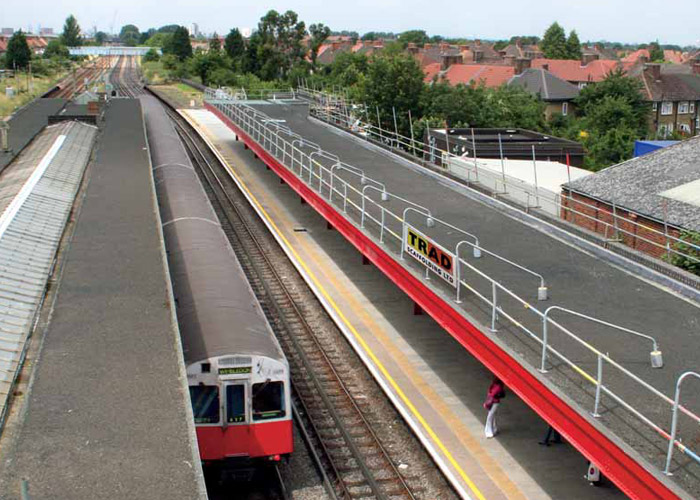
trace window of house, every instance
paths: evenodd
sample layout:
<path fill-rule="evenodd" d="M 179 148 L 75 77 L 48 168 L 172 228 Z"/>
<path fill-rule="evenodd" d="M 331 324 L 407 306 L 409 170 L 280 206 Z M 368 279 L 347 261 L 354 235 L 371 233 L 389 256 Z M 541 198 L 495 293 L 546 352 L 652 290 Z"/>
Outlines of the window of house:
<path fill-rule="evenodd" d="M 563 116 L 567 116 L 568 112 L 568 102 L 563 102 L 562 105 L 562 114 Z"/>
<path fill-rule="evenodd" d="M 661 114 L 664 115 L 671 115 L 673 112 L 673 103 L 668 101 L 663 101 L 665 102 L 662 102 L 661 110 Z"/>
<path fill-rule="evenodd" d="M 695 102 L 690 102 L 689 105 L 689 113 L 693 114 L 694 112 L 695 114 Z"/>
<path fill-rule="evenodd" d="M 687 101 L 680 101 L 678 105 L 678 113 L 681 114 L 685 114 L 689 113 L 689 102 Z"/>
<path fill-rule="evenodd" d="M 658 108 L 658 104 L 657 102 L 653 102 L 652 105 L 652 109 L 655 113 L 656 112 Z"/>
<path fill-rule="evenodd" d="M 585 88 L 587 86 L 587 82 L 578 82 L 578 88 L 581 89 Z"/>
<path fill-rule="evenodd" d="M 680 124 L 679 127 L 680 132 L 681 132 L 685 134 L 690 134 L 691 131 L 690 126 L 689 124 Z"/>

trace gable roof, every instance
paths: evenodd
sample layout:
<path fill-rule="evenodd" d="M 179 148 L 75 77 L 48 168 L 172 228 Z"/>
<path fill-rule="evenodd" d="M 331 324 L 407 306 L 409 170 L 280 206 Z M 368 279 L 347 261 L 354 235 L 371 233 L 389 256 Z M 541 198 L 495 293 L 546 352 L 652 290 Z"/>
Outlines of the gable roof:
<path fill-rule="evenodd" d="M 695 101 L 700 100 L 700 76 L 694 74 L 668 73 L 661 72 L 658 80 L 653 77 L 650 72 L 642 70 L 639 76 L 643 83 L 643 90 L 645 97 L 651 101 L 680 101 L 684 100 Z"/>
<path fill-rule="evenodd" d="M 516 85 L 521 87 L 531 93 L 537 95 L 544 101 L 567 101 L 576 98 L 579 94 L 579 89 L 568 82 L 557 77 L 548 71 L 540 68 L 529 68 L 524 70 L 521 74 L 515 76 L 509 81 L 509 85 Z"/>
<path fill-rule="evenodd" d="M 435 76 L 439 75 L 441 68 L 441 63 L 431 63 L 424 67 L 423 70 L 425 75 L 424 80 L 425 83 L 430 83 Z"/>
<path fill-rule="evenodd" d="M 620 67 L 620 62 L 613 60 L 595 60 L 584 66 L 583 66 L 579 60 L 564 60 L 546 59 L 542 58 L 532 60 L 531 66 L 534 68 L 545 68 L 550 72 L 560 78 L 569 82 L 596 82 L 604 80 L 608 73 Z"/>
<path fill-rule="evenodd" d="M 497 87 L 508 82 L 514 75 L 514 68 L 511 66 L 495 65 L 461 64 L 455 64 L 450 66 L 444 74 L 444 78 L 452 85 L 463 84 L 468 85 L 472 83 L 476 85 L 483 83 L 487 87 Z"/>

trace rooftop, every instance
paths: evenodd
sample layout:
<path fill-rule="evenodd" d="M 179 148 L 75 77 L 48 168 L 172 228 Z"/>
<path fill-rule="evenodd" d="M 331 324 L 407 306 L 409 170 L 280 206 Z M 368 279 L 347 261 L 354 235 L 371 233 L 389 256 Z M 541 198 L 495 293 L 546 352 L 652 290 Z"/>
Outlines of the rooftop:
<path fill-rule="evenodd" d="M 444 74 L 444 78 L 452 85 L 462 84 L 466 85 L 473 84 L 478 85 L 483 83 L 487 87 L 497 87 L 508 82 L 515 75 L 515 68 L 511 66 L 495 65 L 461 64 L 454 64 L 449 67 Z"/>
<path fill-rule="evenodd" d="M 619 67 L 619 62 L 614 60 L 594 60 L 583 66 L 580 60 L 564 60 L 546 59 L 542 58 L 540 59 L 534 59 L 530 65 L 534 68 L 542 68 L 547 70 L 561 79 L 571 82 L 596 82 L 604 80 L 608 73 Z"/>
<path fill-rule="evenodd" d="M 516 85 L 521 87 L 531 93 L 538 95 L 543 101 L 567 101 L 576 98 L 579 94 L 579 89 L 575 86 L 564 80 L 541 68 L 529 68 L 524 70 L 521 74 L 515 76 L 509 81 L 509 85 Z"/>
<path fill-rule="evenodd" d="M 689 198 L 685 195 L 693 189 L 697 189 L 697 182 L 700 177 L 700 136 L 679 143 L 607 168 L 594 175 L 574 181 L 566 186 L 577 192 L 608 202 L 660 221 L 666 220 L 673 226 L 700 231 L 700 205 L 688 202 Z M 673 192 L 674 188 L 680 188 L 683 193 Z"/>

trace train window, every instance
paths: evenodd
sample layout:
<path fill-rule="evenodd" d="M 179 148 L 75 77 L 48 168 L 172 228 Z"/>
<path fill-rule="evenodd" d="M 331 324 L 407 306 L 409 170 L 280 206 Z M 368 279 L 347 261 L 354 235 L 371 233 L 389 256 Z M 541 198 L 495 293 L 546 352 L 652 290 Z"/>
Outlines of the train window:
<path fill-rule="evenodd" d="M 198 385 L 189 387 L 190 394 L 195 422 L 197 424 L 213 424 L 219 422 L 219 395 L 217 386 L 212 386 Z"/>
<path fill-rule="evenodd" d="M 235 385 L 226 385 L 226 417 L 228 423 L 240 423 L 245 422 L 245 386 L 241 384 Z"/>
<path fill-rule="evenodd" d="M 282 382 L 269 382 L 254 384 L 252 392 L 253 396 L 253 420 L 260 420 L 285 417 L 284 386 Z"/>

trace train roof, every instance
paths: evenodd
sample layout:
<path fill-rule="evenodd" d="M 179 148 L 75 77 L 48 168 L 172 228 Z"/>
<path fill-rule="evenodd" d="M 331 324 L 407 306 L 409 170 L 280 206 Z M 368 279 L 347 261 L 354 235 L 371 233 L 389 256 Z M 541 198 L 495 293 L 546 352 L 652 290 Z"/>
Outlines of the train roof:
<path fill-rule="evenodd" d="M 176 303 L 176 311 L 182 339 L 185 362 L 189 364 L 218 356 L 239 354 L 263 356 L 284 361 L 284 355 L 274 334 L 271 329 L 195 172 L 164 109 L 154 98 L 142 96 L 156 184 L 171 277 Z"/>

